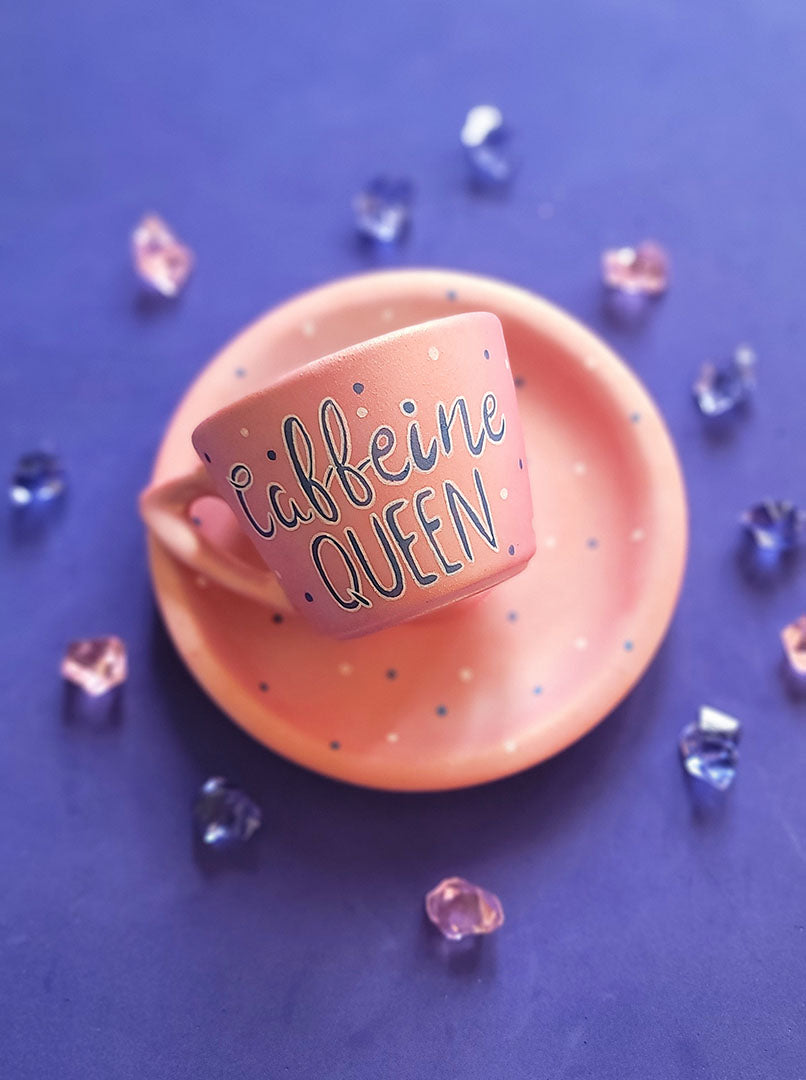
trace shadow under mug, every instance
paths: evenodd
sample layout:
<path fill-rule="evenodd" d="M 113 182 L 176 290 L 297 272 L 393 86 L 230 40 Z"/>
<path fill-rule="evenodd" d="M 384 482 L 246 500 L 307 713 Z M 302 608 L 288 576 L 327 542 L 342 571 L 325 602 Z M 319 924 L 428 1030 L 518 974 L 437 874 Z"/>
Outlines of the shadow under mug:
<path fill-rule="evenodd" d="M 341 639 L 360 636 L 430 612 L 483 591 L 521 571 L 535 552 L 530 488 L 514 386 L 500 320 L 491 313 L 473 311 L 401 329 L 316 360 L 213 414 L 196 427 L 191 439 L 203 465 L 191 475 L 145 490 L 139 504 L 146 524 L 172 554 L 212 580 L 277 610 L 296 610 L 322 632 Z M 211 493 L 224 499 L 268 567 L 264 570 L 211 543 L 191 522 L 191 505 Z"/>

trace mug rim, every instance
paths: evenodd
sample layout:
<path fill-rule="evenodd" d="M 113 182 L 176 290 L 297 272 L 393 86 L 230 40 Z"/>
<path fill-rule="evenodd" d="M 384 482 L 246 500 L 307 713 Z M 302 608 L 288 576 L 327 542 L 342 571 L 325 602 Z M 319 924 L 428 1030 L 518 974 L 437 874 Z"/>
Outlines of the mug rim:
<path fill-rule="evenodd" d="M 340 363 L 353 360 L 364 351 L 375 348 L 391 339 L 409 338 L 430 330 L 434 327 L 456 322 L 465 322 L 479 318 L 493 319 L 503 333 L 503 328 L 499 318 L 493 311 L 475 310 L 450 315 L 400 328 L 369 338 L 316 358 L 284 374 L 267 385 L 242 396 L 235 401 L 222 406 L 198 423 L 192 432 L 191 438 L 194 445 L 203 432 L 225 419 L 229 419 L 244 407 L 268 395 L 272 395 L 295 383 L 302 384 L 318 377 L 324 370 Z"/>

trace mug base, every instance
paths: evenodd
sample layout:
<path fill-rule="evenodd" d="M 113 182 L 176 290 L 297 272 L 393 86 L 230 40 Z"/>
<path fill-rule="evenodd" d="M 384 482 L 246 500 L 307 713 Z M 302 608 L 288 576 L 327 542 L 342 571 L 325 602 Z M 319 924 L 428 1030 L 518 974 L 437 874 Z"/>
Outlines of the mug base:
<path fill-rule="evenodd" d="M 461 591 L 452 593 L 442 599 L 435 598 L 426 610 L 402 620 L 392 606 L 387 619 L 379 619 L 377 623 L 354 633 L 335 633 L 326 635 L 338 640 L 354 640 L 371 636 L 395 626 L 420 626 L 438 621 L 447 621 L 456 617 L 467 617 L 471 608 L 488 593 L 501 583 L 519 574 L 525 569 L 535 553 L 536 547 L 532 546 L 531 550 L 519 559 L 513 559 L 502 571 L 481 581 L 471 582 Z"/>

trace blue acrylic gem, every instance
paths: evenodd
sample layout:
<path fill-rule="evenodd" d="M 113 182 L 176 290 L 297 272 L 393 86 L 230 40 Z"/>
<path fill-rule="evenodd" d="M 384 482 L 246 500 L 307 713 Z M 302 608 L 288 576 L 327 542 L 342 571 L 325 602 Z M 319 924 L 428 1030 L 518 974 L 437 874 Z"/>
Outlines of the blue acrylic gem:
<path fill-rule="evenodd" d="M 413 190 L 411 181 L 380 176 L 375 178 L 355 197 L 353 205 L 357 230 L 364 238 L 384 243 L 393 243 L 401 239 L 409 224 Z"/>
<path fill-rule="evenodd" d="M 10 485 L 10 497 L 12 502 L 19 506 L 49 502 L 58 497 L 63 491 L 65 486 L 65 473 L 59 458 L 54 454 L 44 451 L 34 451 L 23 455 L 19 458 L 12 474 Z"/>
<path fill-rule="evenodd" d="M 221 849 L 238 847 L 245 843 L 262 824 L 262 813 L 259 807 L 243 792 L 222 777 L 214 777 L 207 780 L 202 787 L 194 807 L 194 817 L 200 840 L 207 846 Z"/>
<path fill-rule="evenodd" d="M 784 500 L 766 500 L 744 511 L 741 521 L 759 551 L 772 555 L 778 555 L 792 550 L 797 544 L 801 536 L 803 525 L 803 515 L 791 502 Z"/>
<path fill-rule="evenodd" d="M 746 403 L 755 386 L 755 353 L 747 346 L 740 346 L 736 350 L 732 358 L 721 366 L 711 362 L 704 364 L 697 379 L 694 383 L 692 389 L 696 403 L 702 414 L 710 418 L 725 416 Z"/>
<path fill-rule="evenodd" d="M 681 733 L 679 745 L 683 764 L 688 773 L 720 791 L 726 790 L 735 778 L 738 761 L 738 744 L 741 733 L 741 724 L 737 719 L 710 707 L 702 706 L 698 721 L 685 727 Z"/>
<path fill-rule="evenodd" d="M 498 108 L 491 105 L 479 105 L 468 111 L 460 136 L 474 180 L 484 186 L 499 187 L 508 183 L 515 171 L 511 153 L 511 135 Z"/>

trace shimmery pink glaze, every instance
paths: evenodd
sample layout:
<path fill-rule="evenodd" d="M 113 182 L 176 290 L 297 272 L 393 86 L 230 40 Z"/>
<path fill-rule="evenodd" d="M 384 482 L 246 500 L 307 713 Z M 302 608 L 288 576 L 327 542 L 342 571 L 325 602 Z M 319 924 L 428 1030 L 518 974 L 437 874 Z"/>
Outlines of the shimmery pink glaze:
<path fill-rule="evenodd" d="M 169 633 L 195 677 L 224 711 L 262 743 L 302 765 L 353 783 L 393 790 L 445 790 L 496 779 L 540 762 L 581 737 L 610 712 L 642 675 L 666 632 L 678 596 L 685 560 L 687 529 L 685 495 L 676 454 L 658 409 L 637 379 L 602 341 L 556 307 L 522 289 L 490 279 L 438 269 L 369 273 L 323 286 L 269 312 L 228 345 L 195 380 L 168 426 L 155 466 L 154 483 L 180 477 L 197 465 L 190 432 L 211 412 L 310 360 L 386 331 L 462 311 L 489 310 L 501 318 L 510 354 L 530 469 L 537 552 L 524 571 L 474 599 L 449 606 L 436 614 L 346 642 L 324 636 L 292 613 L 276 624 L 264 606 L 206 581 L 149 537 L 153 584 Z M 206 498 L 194 508 L 209 539 L 259 568 L 263 567 L 222 500 Z"/>

